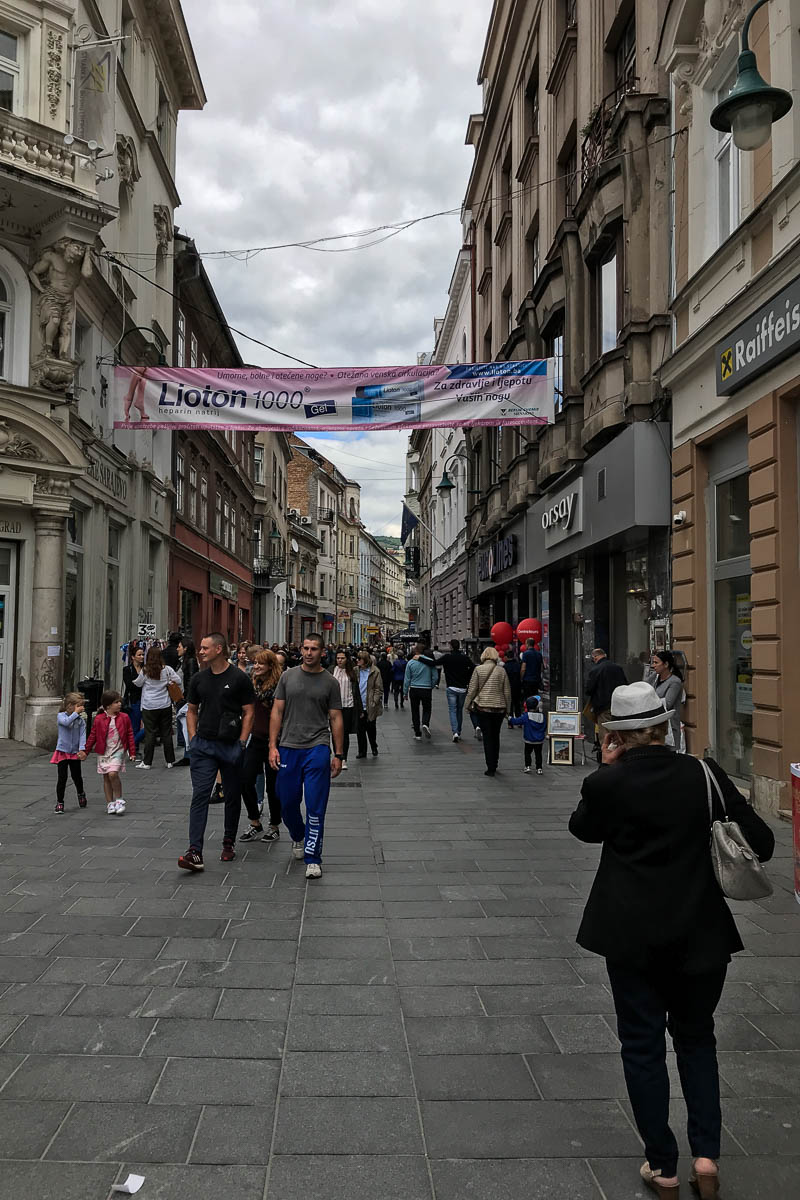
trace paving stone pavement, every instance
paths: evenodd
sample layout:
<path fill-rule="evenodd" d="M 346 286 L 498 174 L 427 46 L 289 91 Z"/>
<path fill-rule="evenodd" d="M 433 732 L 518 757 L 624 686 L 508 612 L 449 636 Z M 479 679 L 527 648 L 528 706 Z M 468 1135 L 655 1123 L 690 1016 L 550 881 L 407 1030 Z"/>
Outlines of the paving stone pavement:
<path fill-rule="evenodd" d="M 523 775 L 520 734 L 504 731 L 500 776 L 487 781 L 479 743 L 451 744 L 443 696 L 436 696 L 432 744 L 413 742 L 407 713 L 390 710 L 379 722 L 380 756 L 352 764 L 333 787 L 325 844 L 325 875 L 308 885 L 285 836 L 276 844 L 243 845 L 234 864 L 219 863 L 221 811 L 212 807 L 204 875 L 187 877 L 175 864 L 185 846 L 189 771 L 126 772 L 127 815 L 107 817 L 93 761 L 86 766 L 90 806 L 82 812 L 69 791 L 65 816 L 53 815 L 54 770 L 45 756 L 0 749 L 0 1154 L 0 1200 L 109 1200 L 111 1185 L 134 1171 L 147 1177 L 141 1200 L 305 1200 L 314 1193 L 330 1200 L 639 1200 L 641 1151 L 625 1092 L 603 962 L 574 945 L 575 932 L 598 852 L 571 839 L 566 827 L 585 768 L 547 768 L 543 777 Z M 800 1195 L 800 912 L 792 894 L 789 827 L 782 824 L 772 874 L 775 896 L 736 908 L 747 949 L 732 966 L 718 1021 L 724 1098 L 724 1200 L 779 1200 Z M 686 1124 L 681 1099 L 674 1099 L 676 1126 Z"/>

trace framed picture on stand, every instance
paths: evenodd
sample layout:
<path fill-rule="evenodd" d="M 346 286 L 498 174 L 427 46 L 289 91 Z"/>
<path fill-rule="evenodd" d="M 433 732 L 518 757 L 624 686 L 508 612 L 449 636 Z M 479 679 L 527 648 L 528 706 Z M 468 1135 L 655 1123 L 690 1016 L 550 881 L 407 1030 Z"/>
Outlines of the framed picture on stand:
<path fill-rule="evenodd" d="M 579 697 L 575 696 L 558 696 L 556 699 L 555 711 L 571 713 L 580 711 Z"/>
<path fill-rule="evenodd" d="M 573 765 L 573 743 L 571 737 L 550 736 L 550 763 L 553 765 Z"/>
<path fill-rule="evenodd" d="M 548 735 L 557 735 L 575 737 L 581 735 L 581 714 L 577 712 L 552 712 L 548 713 Z"/>

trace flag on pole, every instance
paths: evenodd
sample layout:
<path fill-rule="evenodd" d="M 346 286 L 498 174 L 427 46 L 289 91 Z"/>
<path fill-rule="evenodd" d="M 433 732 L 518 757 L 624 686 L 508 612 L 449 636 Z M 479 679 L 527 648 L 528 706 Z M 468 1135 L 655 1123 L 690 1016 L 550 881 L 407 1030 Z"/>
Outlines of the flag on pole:
<path fill-rule="evenodd" d="M 405 545 L 406 541 L 414 529 L 419 524 L 419 520 L 404 502 L 402 508 L 401 541 L 401 545 Z"/>

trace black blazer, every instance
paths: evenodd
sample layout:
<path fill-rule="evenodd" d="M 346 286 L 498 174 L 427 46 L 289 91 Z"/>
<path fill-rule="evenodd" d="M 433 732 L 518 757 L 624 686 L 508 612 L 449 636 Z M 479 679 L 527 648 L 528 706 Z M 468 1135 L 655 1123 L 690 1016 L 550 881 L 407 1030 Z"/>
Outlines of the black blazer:
<path fill-rule="evenodd" d="M 698 760 L 661 745 L 629 749 L 616 764 L 604 766 L 584 780 L 581 801 L 569 821 L 570 832 L 583 842 L 603 843 L 601 859 L 577 937 L 578 944 L 613 961 L 643 967 L 660 964 L 698 974 L 729 962 L 731 954 L 744 948 L 731 913 L 712 870 L 707 792 L 704 774 Z M 729 818 L 738 822 L 756 854 L 764 862 L 772 856 L 775 836 L 716 763 L 708 761 L 721 786 Z M 722 817 L 718 800 L 714 794 L 714 819 Z"/>

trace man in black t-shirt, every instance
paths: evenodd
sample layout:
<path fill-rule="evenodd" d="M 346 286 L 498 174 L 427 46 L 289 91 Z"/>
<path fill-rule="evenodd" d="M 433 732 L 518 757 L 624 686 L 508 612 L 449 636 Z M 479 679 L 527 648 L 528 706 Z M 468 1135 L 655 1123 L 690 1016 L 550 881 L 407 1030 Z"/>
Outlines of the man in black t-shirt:
<path fill-rule="evenodd" d="M 222 634 L 214 633 L 202 640 L 198 652 L 201 669 L 192 676 L 187 695 L 188 707 L 186 716 L 192 785 L 192 797 L 189 820 L 189 848 L 178 860 L 179 867 L 192 871 L 202 871 L 204 867 L 202 854 L 210 794 L 219 770 L 225 798 L 224 831 L 221 862 L 230 862 L 236 857 L 234 848 L 241 808 L 241 770 L 244 752 L 253 724 L 255 695 L 249 676 L 238 668 L 229 664 L 226 640 Z"/>

